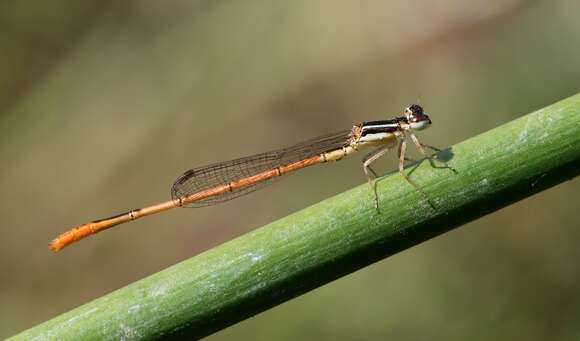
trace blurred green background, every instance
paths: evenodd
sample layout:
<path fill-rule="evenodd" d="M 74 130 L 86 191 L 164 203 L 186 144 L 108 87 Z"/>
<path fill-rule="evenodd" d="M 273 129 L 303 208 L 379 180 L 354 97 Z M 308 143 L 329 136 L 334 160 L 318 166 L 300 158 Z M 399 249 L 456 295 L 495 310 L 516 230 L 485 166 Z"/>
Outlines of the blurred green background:
<path fill-rule="evenodd" d="M 444 148 L 580 91 L 580 4 L 577 0 L 539 1 L 303 1 L 55 1 L 5 0 L 0 3 L 0 211 L 2 217 L 0 259 L 0 338 L 7 337 L 269 222 L 365 181 L 358 156 L 340 163 L 305 170 L 266 189 L 222 205 L 200 209 L 179 209 L 110 230 L 54 255 L 46 247 L 55 235 L 74 225 L 168 199 L 172 180 L 189 168 L 282 147 L 364 121 L 388 118 L 419 98 L 433 120 L 433 127 L 420 135 L 425 142 Z M 579 180 L 573 180 L 341 279 L 207 338 L 211 340 L 250 339 L 415 340 L 573 340 L 580 336 L 580 279 Z M 384 172 L 396 167 L 393 155 L 380 163 Z"/>

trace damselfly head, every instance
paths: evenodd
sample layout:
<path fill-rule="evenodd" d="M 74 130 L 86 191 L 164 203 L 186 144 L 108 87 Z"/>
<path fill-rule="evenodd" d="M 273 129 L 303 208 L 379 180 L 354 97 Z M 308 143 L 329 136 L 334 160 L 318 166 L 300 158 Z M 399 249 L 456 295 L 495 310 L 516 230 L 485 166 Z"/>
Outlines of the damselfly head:
<path fill-rule="evenodd" d="M 407 120 L 411 129 L 416 130 L 421 130 L 425 129 L 431 125 L 431 121 L 428 115 L 426 114 L 421 106 L 417 104 L 413 104 L 405 109 L 404 112 L 405 117 Z"/>

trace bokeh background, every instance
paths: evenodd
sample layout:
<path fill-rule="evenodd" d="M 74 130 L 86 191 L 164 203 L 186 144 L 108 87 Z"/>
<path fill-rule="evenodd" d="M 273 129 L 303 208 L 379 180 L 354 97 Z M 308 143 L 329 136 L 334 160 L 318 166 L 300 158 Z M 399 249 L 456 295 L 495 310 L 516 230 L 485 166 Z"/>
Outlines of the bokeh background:
<path fill-rule="evenodd" d="M 266 189 L 222 205 L 200 209 L 179 209 L 108 231 L 57 254 L 48 252 L 47 243 L 57 234 L 74 225 L 167 199 L 173 179 L 189 168 L 285 146 L 319 135 L 347 128 L 361 121 L 388 118 L 419 98 L 431 115 L 434 127 L 420 135 L 427 142 L 444 148 L 580 91 L 580 4 L 577 0 L 415 1 L 199 1 L 5 0 L 0 3 L 0 199 L 0 338 L 7 337 L 283 216 L 365 181 L 358 156 L 337 164 L 305 170 Z M 415 247 L 213 335 L 207 340 L 294 340 L 299 339 L 366 340 L 388 339 L 405 340 L 573 340 L 580 336 L 580 276 L 579 181 L 575 179 Z M 381 162 L 384 172 L 396 167 L 393 156 Z"/>

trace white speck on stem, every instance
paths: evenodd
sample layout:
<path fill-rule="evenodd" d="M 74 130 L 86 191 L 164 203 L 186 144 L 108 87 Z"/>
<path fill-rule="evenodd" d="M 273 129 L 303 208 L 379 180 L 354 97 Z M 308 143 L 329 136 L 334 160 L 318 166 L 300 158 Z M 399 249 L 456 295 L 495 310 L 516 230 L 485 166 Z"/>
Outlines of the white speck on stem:
<path fill-rule="evenodd" d="M 250 252 L 250 253 L 247 254 L 251 260 L 251 261 L 255 263 L 256 262 L 260 261 L 263 257 L 263 255 L 259 254 L 254 254 Z"/>

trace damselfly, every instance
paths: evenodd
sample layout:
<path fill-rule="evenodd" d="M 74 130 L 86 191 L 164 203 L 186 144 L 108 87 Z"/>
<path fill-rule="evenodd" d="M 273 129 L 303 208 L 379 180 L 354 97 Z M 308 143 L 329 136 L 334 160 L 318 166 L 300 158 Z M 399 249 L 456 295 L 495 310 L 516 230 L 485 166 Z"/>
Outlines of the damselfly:
<path fill-rule="evenodd" d="M 399 171 L 403 178 L 418 190 L 423 191 L 404 173 L 404 163 L 406 159 L 406 141 L 409 137 L 420 153 L 432 160 L 426 152 L 425 147 L 439 152 L 438 148 L 422 144 L 413 132 L 425 129 L 431 125 L 431 120 L 420 105 L 415 104 L 406 108 L 401 116 L 389 120 L 366 122 L 353 126 L 351 129 L 309 140 L 291 147 L 192 169 L 185 172 L 174 182 L 171 191 L 172 199 L 162 203 L 130 211 L 111 217 L 90 222 L 73 228 L 57 237 L 49 244 L 52 250 L 57 251 L 81 239 L 116 225 L 173 208 L 182 206 L 195 207 L 207 206 L 227 201 L 258 189 L 270 183 L 281 176 L 309 166 L 332 161 L 337 161 L 366 147 L 376 148 L 363 158 L 363 169 L 375 196 L 375 204 L 378 209 L 378 198 L 374 181 L 378 176 L 371 167 L 372 163 L 384 155 L 391 149 L 398 145 Z"/>

